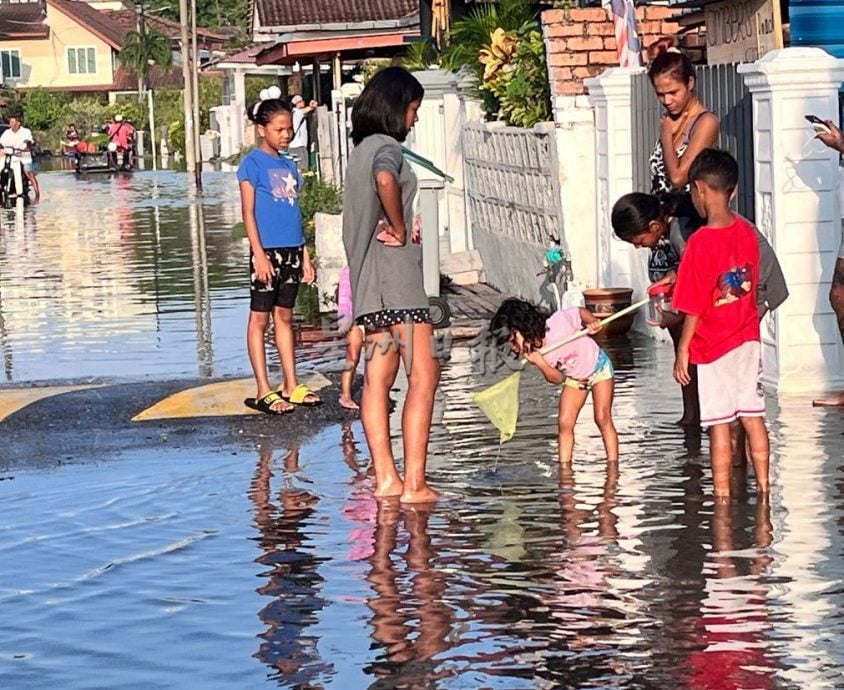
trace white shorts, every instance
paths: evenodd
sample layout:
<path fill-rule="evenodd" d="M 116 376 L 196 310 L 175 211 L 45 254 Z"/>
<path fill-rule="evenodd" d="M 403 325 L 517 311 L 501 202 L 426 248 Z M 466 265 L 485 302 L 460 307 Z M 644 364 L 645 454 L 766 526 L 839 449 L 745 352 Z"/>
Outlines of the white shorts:
<path fill-rule="evenodd" d="M 705 428 L 718 424 L 728 423 L 740 417 L 765 417 L 765 404 L 761 383 L 761 349 L 758 340 L 744 343 L 713 362 L 697 365 L 698 391 L 700 404 L 701 426 Z"/>

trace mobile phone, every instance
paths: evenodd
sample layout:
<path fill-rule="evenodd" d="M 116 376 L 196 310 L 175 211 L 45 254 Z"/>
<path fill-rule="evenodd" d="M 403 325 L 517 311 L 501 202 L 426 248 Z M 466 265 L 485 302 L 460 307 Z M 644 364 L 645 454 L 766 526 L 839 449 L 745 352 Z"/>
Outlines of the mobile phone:
<path fill-rule="evenodd" d="M 818 117 L 814 115 L 806 115 L 805 118 L 812 125 L 816 132 L 829 134 L 831 131 L 824 121 Z"/>

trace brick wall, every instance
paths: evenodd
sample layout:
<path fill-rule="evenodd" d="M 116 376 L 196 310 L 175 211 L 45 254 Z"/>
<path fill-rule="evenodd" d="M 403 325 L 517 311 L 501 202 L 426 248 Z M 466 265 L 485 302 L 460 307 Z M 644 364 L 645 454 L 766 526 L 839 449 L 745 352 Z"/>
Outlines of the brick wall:
<path fill-rule="evenodd" d="M 618 66 L 613 23 L 607 10 L 596 8 L 592 9 L 548 10 L 542 13 L 542 22 L 545 39 L 552 95 L 578 95 L 586 92 L 582 80 L 598 75 L 608 68 Z M 681 47 L 695 63 L 703 61 L 705 53 L 705 38 L 694 33 L 679 34 L 681 26 L 669 19 L 677 10 L 666 7 L 640 7 L 636 8 L 640 35 L 645 49 L 663 36 L 677 36 Z"/>

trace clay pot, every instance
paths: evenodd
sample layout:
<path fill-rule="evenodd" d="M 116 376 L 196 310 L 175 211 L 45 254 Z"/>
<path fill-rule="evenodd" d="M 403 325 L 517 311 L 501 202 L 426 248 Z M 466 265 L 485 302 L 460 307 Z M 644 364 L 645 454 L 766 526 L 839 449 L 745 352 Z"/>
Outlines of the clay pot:
<path fill-rule="evenodd" d="M 584 290 L 585 307 L 597 317 L 603 319 L 631 305 L 632 301 L 633 289 L 629 288 L 611 288 L 596 288 Z M 636 314 L 631 313 L 609 324 L 595 337 L 607 337 L 625 334 L 633 324 Z"/>

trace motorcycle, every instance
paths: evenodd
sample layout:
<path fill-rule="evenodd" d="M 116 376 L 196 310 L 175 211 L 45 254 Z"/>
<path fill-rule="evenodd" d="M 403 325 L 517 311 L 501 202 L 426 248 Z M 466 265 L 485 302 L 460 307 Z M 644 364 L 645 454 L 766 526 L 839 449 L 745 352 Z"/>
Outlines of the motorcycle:
<path fill-rule="evenodd" d="M 0 171 L 0 203 L 5 208 L 11 208 L 16 205 L 18 201 L 22 200 L 25 206 L 31 202 L 29 198 L 30 186 L 29 180 L 24 170 L 24 166 L 18 154 L 25 151 L 6 146 L 3 150 L 3 162 Z"/>
<path fill-rule="evenodd" d="M 119 145 L 114 141 L 110 141 L 107 146 L 107 157 L 108 167 L 114 171 L 130 171 L 134 169 L 135 162 L 132 148 L 125 148 Z"/>

